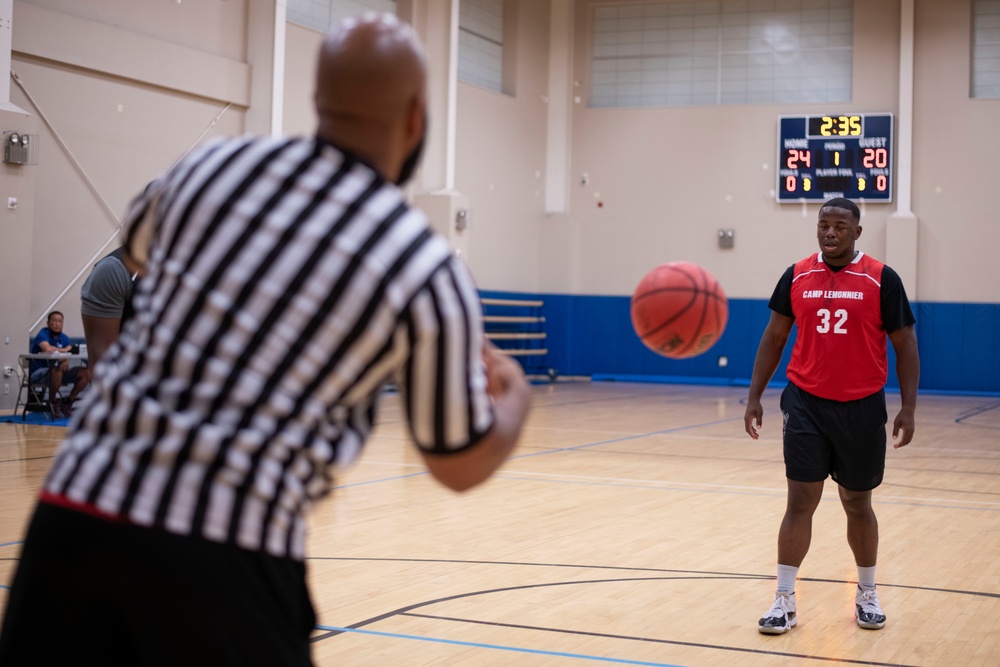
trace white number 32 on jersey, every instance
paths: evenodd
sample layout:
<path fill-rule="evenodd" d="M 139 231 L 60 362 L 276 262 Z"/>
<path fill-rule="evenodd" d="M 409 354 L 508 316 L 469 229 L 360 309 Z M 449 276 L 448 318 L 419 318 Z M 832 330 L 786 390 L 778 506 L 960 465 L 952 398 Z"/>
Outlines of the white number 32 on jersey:
<path fill-rule="evenodd" d="M 848 317 L 848 312 L 844 309 L 838 309 L 833 313 L 833 317 L 836 318 L 833 328 L 833 333 L 838 334 L 846 334 L 847 332 L 845 325 Z M 824 334 L 830 332 L 831 314 L 828 309 L 823 308 L 817 311 L 817 315 L 821 320 L 817 327 L 817 331 Z"/>

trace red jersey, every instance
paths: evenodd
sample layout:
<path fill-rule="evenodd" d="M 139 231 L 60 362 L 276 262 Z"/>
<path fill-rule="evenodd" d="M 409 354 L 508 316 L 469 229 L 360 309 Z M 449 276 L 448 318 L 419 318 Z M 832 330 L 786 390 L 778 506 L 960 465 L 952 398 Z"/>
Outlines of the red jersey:
<path fill-rule="evenodd" d="M 871 395 L 884 387 L 887 379 L 887 336 L 881 309 L 881 287 L 884 264 L 858 251 L 856 258 L 848 265 L 836 271 L 824 262 L 820 252 L 794 264 L 791 291 L 791 307 L 799 330 L 787 371 L 788 378 L 803 390 L 820 397 L 840 401 L 856 400 Z"/>

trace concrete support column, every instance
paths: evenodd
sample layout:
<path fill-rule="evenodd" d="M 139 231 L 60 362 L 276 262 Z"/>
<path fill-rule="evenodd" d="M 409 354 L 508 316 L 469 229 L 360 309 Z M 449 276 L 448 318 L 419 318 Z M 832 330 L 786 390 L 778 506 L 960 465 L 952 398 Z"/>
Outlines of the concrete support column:
<path fill-rule="evenodd" d="M 0 303 L 3 307 L 3 316 L 0 320 L 0 367 L 19 368 L 18 355 L 29 350 L 29 330 L 32 324 L 31 293 L 25 278 L 31 275 L 34 238 L 36 177 L 38 166 L 0 163 L 0 180 L 4 205 L 0 208 L 0 279 Z M 38 136 L 40 124 L 37 116 L 0 109 L 0 129 Z M 11 412 L 15 406 L 19 385 L 19 376 L 0 377 L 0 414 Z M 7 205 L 7 198 L 14 198 L 17 204 L 12 208 Z M 19 90 L 14 90 L 15 99 L 19 98 Z M 24 108 L 32 108 L 25 101 Z M 2 75 L 10 78 L 9 71 Z M 14 108 L 22 108 L 11 103 Z"/>
<path fill-rule="evenodd" d="M 571 126 L 574 89 L 572 78 L 573 5 L 571 0 L 551 0 L 550 13 L 548 105 L 546 158 L 545 213 L 552 214 L 568 212 L 571 155 L 570 150 Z"/>
<path fill-rule="evenodd" d="M 10 81 L 12 42 L 13 10 L 13 0 L 0 0 L 0 75 L 0 111 L 19 113 L 27 115 L 27 111 L 10 102 Z"/>
<path fill-rule="evenodd" d="M 449 241 L 450 246 L 459 257 L 467 258 L 468 250 L 468 198 L 455 191 L 440 191 L 433 193 L 417 193 L 413 199 L 413 204 L 427 215 L 432 227 Z"/>
<path fill-rule="evenodd" d="M 920 297 L 917 293 L 918 219 L 911 209 L 912 177 L 913 119 L 914 2 L 914 0 L 901 0 L 899 107 L 896 124 L 896 210 L 888 217 L 886 229 L 886 261 L 900 276 L 909 298 L 914 301 Z"/>
<path fill-rule="evenodd" d="M 277 137 L 282 134 L 284 87 L 284 71 L 287 0 L 248 0 L 247 61 L 251 68 L 251 82 L 250 105 L 245 116 L 246 132 Z"/>
<path fill-rule="evenodd" d="M 417 177 L 416 188 L 417 192 L 436 192 L 454 189 L 455 163 L 456 110 L 459 4 L 458 0 L 427 0 L 412 4 L 412 24 L 423 42 L 426 52 L 428 76 L 428 110 L 430 122 L 422 165 Z"/>
<path fill-rule="evenodd" d="M 459 4 L 459 0 L 427 0 L 420 2 L 405 0 L 397 4 L 397 12 L 401 19 L 413 25 L 425 47 L 428 73 L 428 117 L 429 123 L 422 163 L 413 185 L 415 205 L 426 213 L 433 228 L 447 238 L 458 255 L 465 255 L 468 247 L 467 238 L 468 219 L 459 217 L 459 212 L 468 209 L 468 200 L 455 190 L 455 177 Z"/>

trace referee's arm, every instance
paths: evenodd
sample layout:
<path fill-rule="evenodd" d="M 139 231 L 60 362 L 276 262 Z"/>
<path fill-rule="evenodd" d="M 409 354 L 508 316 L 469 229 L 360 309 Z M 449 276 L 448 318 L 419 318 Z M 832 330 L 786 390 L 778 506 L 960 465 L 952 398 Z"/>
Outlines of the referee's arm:
<path fill-rule="evenodd" d="M 504 461 L 515 447 L 526 419 L 530 400 L 530 388 L 518 363 L 495 348 L 484 336 L 479 295 L 465 265 L 451 254 L 412 300 L 404 317 L 398 340 L 406 349 L 407 360 L 400 369 L 399 383 L 412 435 L 431 475 L 445 486 L 456 491 L 467 490 L 485 481 Z"/>
<path fill-rule="evenodd" d="M 515 447 L 528 413 L 530 403 L 528 382 L 516 361 L 487 343 L 484 352 L 488 382 L 488 391 L 493 401 L 495 418 L 492 427 L 477 443 L 459 452 L 443 455 L 435 454 L 422 450 L 422 455 L 431 475 L 442 484 L 455 491 L 466 491 L 487 480 L 507 458 Z"/>

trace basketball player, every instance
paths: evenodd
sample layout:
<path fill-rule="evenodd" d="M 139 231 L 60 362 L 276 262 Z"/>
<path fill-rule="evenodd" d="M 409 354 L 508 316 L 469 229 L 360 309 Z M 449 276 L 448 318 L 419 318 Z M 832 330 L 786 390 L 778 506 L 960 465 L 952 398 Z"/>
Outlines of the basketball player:
<path fill-rule="evenodd" d="M 513 450 L 528 411 L 529 387 L 517 363 L 485 344 L 477 291 L 465 268 L 399 189 L 416 167 L 425 129 L 425 64 L 414 31 L 389 15 L 367 15 L 325 39 L 320 54 L 315 102 L 320 120 L 316 137 L 275 140 L 243 138 L 211 142 L 182 161 L 136 200 L 128 216 L 127 256 L 145 272 L 136 292 L 134 318 L 105 357 L 96 388 L 62 444 L 35 509 L 9 599 L 0 646 L 0 665 L 310 665 L 309 637 L 316 620 L 307 592 L 304 559 L 306 512 L 333 487 L 333 471 L 357 458 L 371 427 L 382 383 L 393 379 L 400 389 L 412 435 L 431 475 L 450 488 L 463 491 L 487 479 Z"/>
<path fill-rule="evenodd" d="M 93 375 L 97 363 L 109 346 L 118 339 L 123 324 L 131 314 L 131 301 L 134 285 L 134 276 L 129 272 L 122 259 L 124 251 L 120 246 L 97 262 L 81 288 L 81 313 L 88 353 L 88 365 Z"/>
<path fill-rule="evenodd" d="M 901 281 L 895 271 L 854 248 L 862 232 L 859 207 L 845 198 L 827 200 L 818 213 L 819 252 L 787 268 L 768 303 L 772 312 L 757 352 L 745 414 L 745 430 L 756 441 L 762 420 L 761 396 L 777 368 L 793 324 L 799 327 L 787 373 L 789 381 L 781 396 L 784 456 L 788 489 L 787 506 L 778 537 L 777 595 L 771 607 L 757 622 L 761 633 L 782 634 L 796 625 L 795 580 L 810 544 L 813 515 L 820 501 L 825 478 L 829 475 L 836 483 L 847 518 L 848 540 L 858 568 L 859 582 L 855 598 L 855 615 L 860 628 L 881 629 L 887 621 L 876 594 L 875 575 L 879 529 L 871 502 L 872 490 L 882 482 L 886 449 L 886 408 L 884 388 L 887 377 L 886 335 L 894 346 L 902 406 L 893 423 L 894 448 L 906 446 L 913 437 L 919 366 L 913 315 Z"/>

